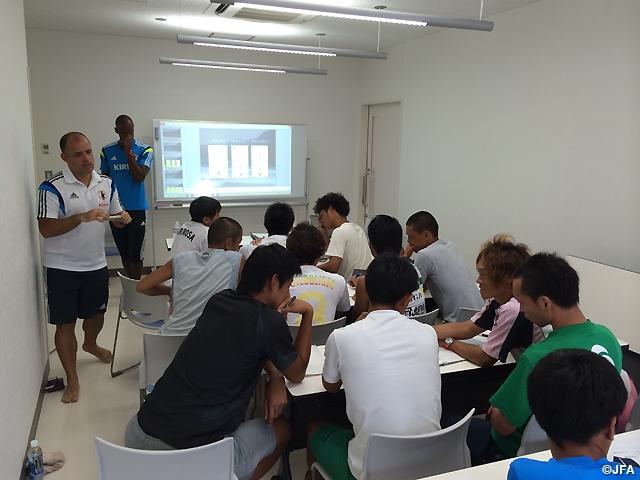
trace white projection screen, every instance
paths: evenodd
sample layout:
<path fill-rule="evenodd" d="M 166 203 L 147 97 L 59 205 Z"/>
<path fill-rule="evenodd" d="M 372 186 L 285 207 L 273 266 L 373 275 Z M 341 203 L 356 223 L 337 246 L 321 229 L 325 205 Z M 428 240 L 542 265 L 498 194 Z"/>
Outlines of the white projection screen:
<path fill-rule="evenodd" d="M 306 125 L 249 124 L 209 121 L 154 120 L 154 186 L 156 203 L 180 203 L 189 202 L 198 196 L 211 196 L 223 203 L 239 203 L 246 204 L 277 201 L 305 200 L 306 174 Z"/>

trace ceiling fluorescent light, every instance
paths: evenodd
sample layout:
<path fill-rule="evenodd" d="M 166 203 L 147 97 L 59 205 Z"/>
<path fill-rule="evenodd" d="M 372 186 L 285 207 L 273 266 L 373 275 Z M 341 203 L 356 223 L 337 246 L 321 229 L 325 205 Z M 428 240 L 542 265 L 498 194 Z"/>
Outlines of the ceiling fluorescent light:
<path fill-rule="evenodd" d="M 178 43 L 192 44 L 194 45 L 249 50 L 273 52 L 327 56 L 336 56 L 375 59 L 386 59 L 388 55 L 386 52 L 379 52 L 355 50 L 330 48 L 269 43 L 267 43 L 202 37 L 179 35 L 177 37 Z"/>
<path fill-rule="evenodd" d="M 301 68 L 279 66 L 259 65 L 223 62 L 205 61 L 185 59 L 166 58 L 162 57 L 159 60 L 161 64 L 166 64 L 178 66 L 194 67 L 218 69 L 247 71 L 269 73 L 296 73 L 301 74 L 324 75 L 328 74 L 326 69 Z"/>
<path fill-rule="evenodd" d="M 310 13 L 316 15 L 333 17 L 410 25 L 466 29 L 484 31 L 492 31 L 495 23 L 488 21 L 448 17 L 443 17 L 385 10 L 377 10 L 337 5 L 329 5 L 318 3 L 301 2 L 288 0 L 243 0 L 241 1 L 227 1 L 226 4 L 277 11 L 283 11 L 299 13 Z"/>

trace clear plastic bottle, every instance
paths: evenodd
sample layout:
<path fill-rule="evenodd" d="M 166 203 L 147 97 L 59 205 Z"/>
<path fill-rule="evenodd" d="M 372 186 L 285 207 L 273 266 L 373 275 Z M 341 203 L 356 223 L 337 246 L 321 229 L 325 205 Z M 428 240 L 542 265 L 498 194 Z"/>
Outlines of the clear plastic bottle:
<path fill-rule="evenodd" d="M 44 477 L 44 469 L 43 456 L 42 449 L 38 445 L 38 441 L 34 439 L 31 442 L 31 448 L 28 450 L 27 455 L 29 465 L 30 475 L 30 480 L 42 480 Z"/>
<path fill-rule="evenodd" d="M 176 221 L 173 226 L 173 235 L 174 241 L 176 236 L 179 233 L 180 229 L 180 223 L 177 221 Z"/>

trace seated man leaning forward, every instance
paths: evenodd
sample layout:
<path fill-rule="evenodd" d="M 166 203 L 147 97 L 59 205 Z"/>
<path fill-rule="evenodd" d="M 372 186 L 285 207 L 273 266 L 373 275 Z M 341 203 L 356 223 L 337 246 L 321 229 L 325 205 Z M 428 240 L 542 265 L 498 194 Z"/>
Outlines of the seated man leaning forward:
<path fill-rule="evenodd" d="M 302 274 L 294 276 L 290 291 L 290 295 L 310 303 L 314 309 L 313 324 L 321 324 L 330 322 L 343 316 L 350 310 L 350 302 L 346 281 L 340 275 L 323 271 L 316 266 L 319 259 L 325 252 L 325 242 L 322 234 L 317 228 L 305 222 L 297 225 L 291 232 L 287 239 L 286 247 L 296 258 L 301 266 Z M 302 317 L 296 314 L 288 314 L 287 323 L 291 325 L 299 325 Z"/>
<path fill-rule="evenodd" d="M 318 199 L 314 207 L 314 211 L 318 216 L 318 225 L 322 232 L 328 246 L 326 254 L 329 258 L 328 262 L 318 265 L 321 269 L 333 273 L 337 273 L 347 280 L 351 277 L 354 269 L 366 269 L 372 259 L 365 232 L 359 225 L 349 222 L 347 218 L 350 212 L 350 204 L 341 193 L 329 193 Z M 329 241 L 328 229 L 334 229 Z"/>
<path fill-rule="evenodd" d="M 239 222 L 227 217 L 221 217 L 212 223 L 208 230 L 208 249 L 202 252 L 192 250 L 180 254 L 141 280 L 138 284 L 136 290 L 147 295 L 171 295 L 173 303 L 172 313 L 160 330 L 160 334 L 188 334 L 202 313 L 207 302 L 215 294 L 226 289 L 235 289 L 241 277 L 245 260 L 238 251 L 243 232 Z M 173 278 L 173 283 L 171 287 L 163 283 Z"/>
<path fill-rule="evenodd" d="M 334 480 L 363 479 L 364 455 L 370 435 L 374 433 L 405 436 L 431 433 L 440 429 L 441 402 L 441 379 L 439 367 L 437 338 L 432 327 L 407 318 L 404 313 L 417 283 L 417 275 L 411 263 L 395 254 L 383 254 L 374 259 L 368 268 L 366 286 L 372 310 L 365 318 L 350 325 L 333 331 L 327 340 L 322 382 L 327 391 L 337 393 L 344 385 L 347 414 L 354 430 L 343 429 L 336 425 L 320 421 L 312 422 L 308 427 L 308 442 L 307 459 L 310 465 L 316 458 Z"/>
<path fill-rule="evenodd" d="M 451 350 L 463 357 L 482 367 L 492 367 L 497 360 L 505 362 L 510 351 L 514 348 L 525 348 L 542 340 L 544 336 L 541 329 L 528 320 L 520 310 L 520 305 L 513 295 L 513 277 L 515 270 L 530 257 L 527 245 L 515 244 L 511 236 L 504 234 L 494 235 L 493 240 L 485 243 L 476 259 L 477 279 L 481 296 L 487 301 L 483 309 L 466 322 L 445 324 L 434 326 L 439 339 L 440 346 Z M 471 338 L 487 330 L 491 331 L 483 346 L 474 345 L 458 341 Z"/>
<path fill-rule="evenodd" d="M 125 447 L 152 450 L 184 449 L 209 444 L 227 437 L 234 437 L 234 471 L 239 480 L 262 478 L 279 457 L 292 434 L 288 422 L 279 416 L 288 399 L 283 376 L 293 382 L 302 382 L 311 353 L 312 306 L 297 299 L 288 308 L 290 280 L 301 271 L 295 258 L 280 245 L 272 244 L 256 250 L 247 261 L 237 291 L 225 290 L 213 296 L 208 302 L 201 317 L 178 351 L 174 359 L 125 430 Z M 265 418 L 243 421 L 251 396 L 264 367 L 270 377 L 265 400 Z M 282 315 L 290 312 L 303 314 L 300 329 L 294 344 Z"/>
<path fill-rule="evenodd" d="M 295 220 L 295 215 L 292 207 L 286 203 L 277 202 L 270 205 L 265 212 L 263 225 L 267 231 L 268 236 L 264 238 L 259 238 L 253 241 L 249 244 L 241 247 L 239 252 L 247 259 L 257 247 L 276 243 L 285 246 L 287 240 L 287 236 L 293 227 Z"/>
<path fill-rule="evenodd" d="M 627 397 L 627 391 L 620 376 L 611 362 L 599 355 L 582 349 L 559 349 L 541 359 L 528 376 L 527 385 L 527 398 L 532 411 L 543 430 L 547 433 L 553 458 L 547 462 L 523 458 L 517 459 L 510 465 L 508 480 L 531 480 L 600 479 L 611 477 L 613 472 L 630 473 L 623 465 L 609 462 L 606 457 L 613 439 L 617 418 L 623 411 Z"/>
<path fill-rule="evenodd" d="M 410 216 L 406 223 L 406 232 L 408 239 L 408 245 L 404 252 L 405 257 L 409 257 L 415 252 L 414 262 L 439 309 L 443 319 L 449 322 L 454 322 L 461 307 L 476 309 L 482 308 L 483 302 L 473 278 L 472 273 L 456 247 L 451 241 L 439 239 L 439 227 L 437 221 L 429 212 L 421 211 Z"/>
<path fill-rule="evenodd" d="M 595 324 L 585 318 L 578 305 L 579 297 L 579 280 L 577 272 L 563 259 L 552 253 L 537 253 L 524 262 L 514 273 L 513 293 L 527 319 L 541 327 L 551 324 L 553 330 L 546 339 L 527 348 L 517 362 L 517 366 L 500 388 L 490 399 L 490 407 L 487 413 L 487 420 L 473 419 L 468 430 L 467 440 L 473 465 L 515 456 L 521 443 L 522 434 L 532 414 L 527 398 L 527 379 L 539 360 L 551 352 L 563 348 L 579 348 L 599 354 L 613 363 L 618 374 L 622 367 L 622 353 L 619 343 L 610 330 L 603 326 Z"/>
<path fill-rule="evenodd" d="M 402 245 L 402 228 L 399 222 L 395 218 L 388 215 L 381 214 L 374 217 L 369 224 L 368 229 L 370 251 L 374 257 L 386 253 L 396 254 L 402 256 L 404 252 Z M 423 283 L 421 275 L 418 269 L 414 265 L 414 269 L 418 276 L 418 282 L 404 314 L 408 317 L 415 317 L 427 313 L 423 291 Z M 366 291 L 366 276 L 362 275 L 355 279 L 355 302 L 352 317 L 357 318 L 364 312 L 369 311 L 369 298 Z"/>

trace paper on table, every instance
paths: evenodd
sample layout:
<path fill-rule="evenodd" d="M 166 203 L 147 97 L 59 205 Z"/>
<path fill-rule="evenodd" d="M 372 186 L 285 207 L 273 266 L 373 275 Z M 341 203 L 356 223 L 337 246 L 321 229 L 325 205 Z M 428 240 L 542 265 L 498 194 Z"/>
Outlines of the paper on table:
<path fill-rule="evenodd" d="M 478 338 L 481 336 L 477 336 L 469 339 L 461 340 L 459 341 L 472 345 L 483 346 L 486 341 L 485 337 Z"/>
<path fill-rule="evenodd" d="M 627 465 L 633 465 L 636 469 L 640 464 L 640 447 L 636 446 L 624 446 L 616 447 L 614 442 L 609 451 L 607 456 L 610 461 L 613 461 Z M 631 460 L 632 462 L 628 461 Z"/>
<path fill-rule="evenodd" d="M 321 375 L 322 373 L 324 362 L 324 352 L 319 346 L 311 345 L 311 354 L 308 366 L 307 365 L 306 376 Z"/>
<path fill-rule="evenodd" d="M 464 358 L 452 351 L 443 348 L 439 348 L 439 366 L 462 361 L 466 360 Z"/>

